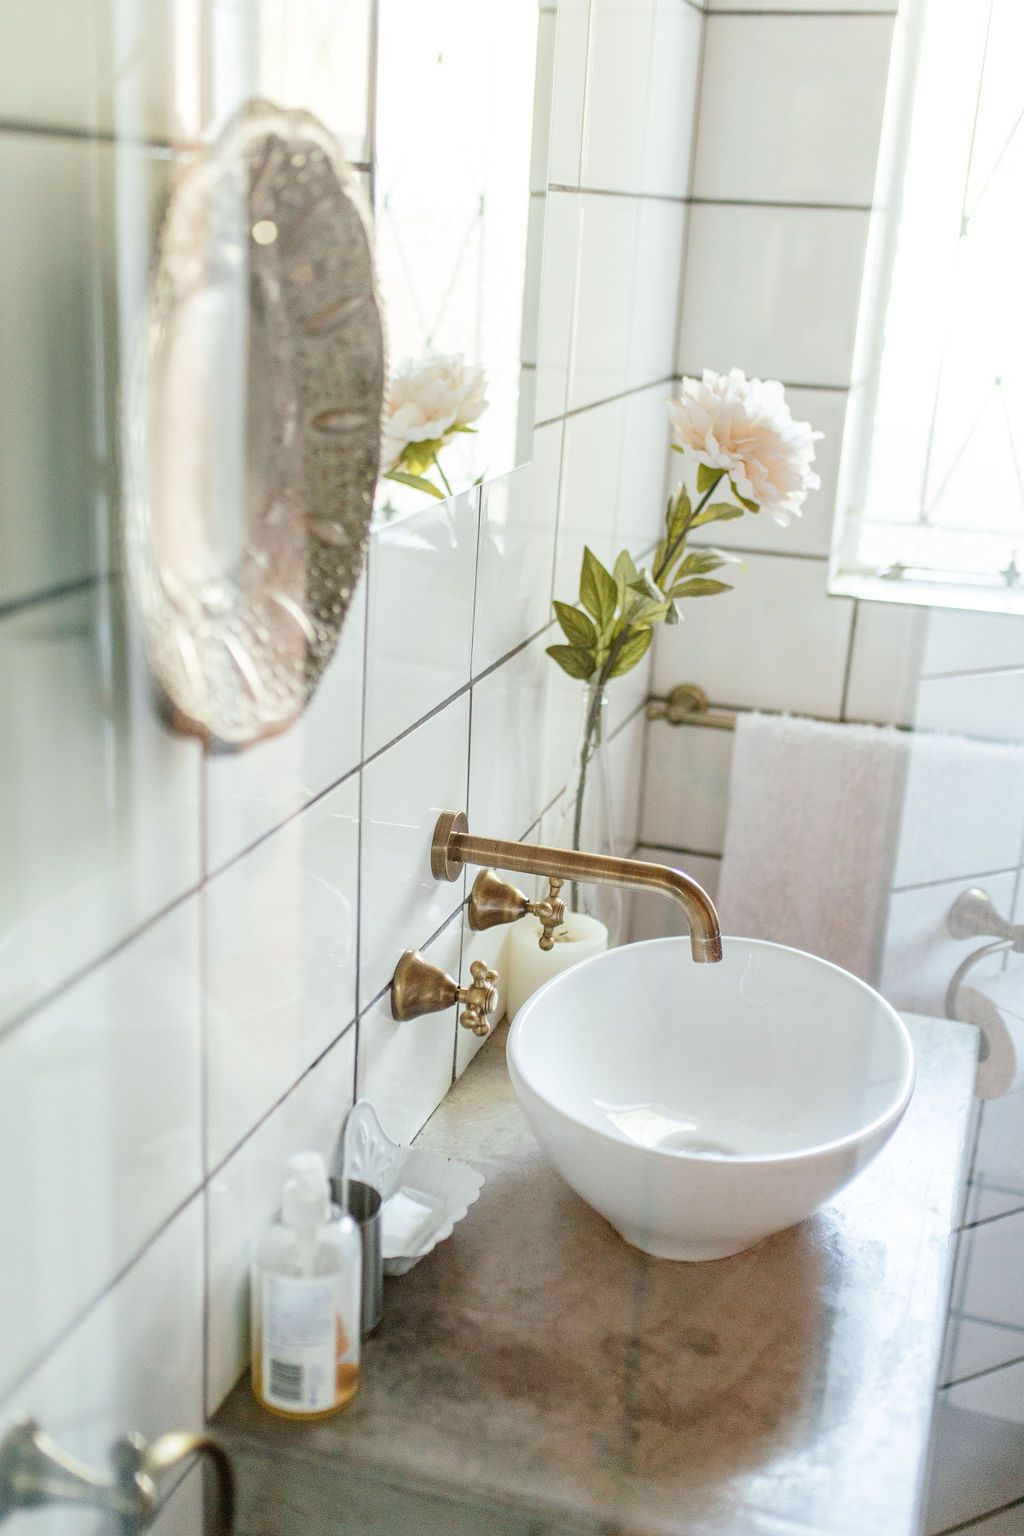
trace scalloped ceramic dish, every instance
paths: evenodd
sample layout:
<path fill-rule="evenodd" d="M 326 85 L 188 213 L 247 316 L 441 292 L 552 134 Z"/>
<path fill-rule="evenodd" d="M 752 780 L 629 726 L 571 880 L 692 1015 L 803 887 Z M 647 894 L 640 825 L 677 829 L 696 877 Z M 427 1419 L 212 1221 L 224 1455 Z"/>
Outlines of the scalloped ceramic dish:
<path fill-rule="evenodd" d="M 382 1197 L 381 1234 L 384 1273 L 391 1275 L 403 1275 L 447 1237 L 477 1199 L 485 1177 L 466 1164 L 427 1149 L 396 1144 L 385 1133 L 370 1102 L 363 1100 L 355 1104 L 345 1120 L 335 1172 L 377 1187 Z"/>

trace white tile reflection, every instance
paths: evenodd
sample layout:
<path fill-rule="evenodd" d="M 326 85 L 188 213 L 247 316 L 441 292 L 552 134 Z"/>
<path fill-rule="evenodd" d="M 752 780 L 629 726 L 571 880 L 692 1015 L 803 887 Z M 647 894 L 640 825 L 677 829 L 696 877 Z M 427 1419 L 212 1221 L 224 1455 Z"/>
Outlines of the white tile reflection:
<path fill-rule="evenodd" d="M 200 870 L 199 793 L 201 750 L 198 741 L 175 734 L 159 716 L 144 664 L 120 626 L 115 593 L 103 582 L 87 592 L 30 608 L 0 621 L 0 718 L 4 723 L 5 750 L 0 757 L 0 863 L 6 875 L 0 886 L 0 1022 L 26 1010 L 198 882 Z"/>

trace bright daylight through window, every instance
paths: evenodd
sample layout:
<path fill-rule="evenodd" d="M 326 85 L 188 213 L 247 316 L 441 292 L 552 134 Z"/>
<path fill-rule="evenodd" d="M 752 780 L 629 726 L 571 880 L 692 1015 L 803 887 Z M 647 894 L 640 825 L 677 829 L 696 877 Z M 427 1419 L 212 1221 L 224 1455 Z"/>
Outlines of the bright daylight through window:
<path fill-rule="evenodd" d="M 921 0 L 911 12 L 902 59 L 895 60 L 887 127 L 890 193 L 883 188 L 874 250 L 861 327 L 862 389 L 854 391 L 846 439 L 831 589 L 895 601 L 1007 611 L 1024 610 L 1024 282 L 1021 275 L 1024 220 L 1024 5 L 1020 0 Z"/>

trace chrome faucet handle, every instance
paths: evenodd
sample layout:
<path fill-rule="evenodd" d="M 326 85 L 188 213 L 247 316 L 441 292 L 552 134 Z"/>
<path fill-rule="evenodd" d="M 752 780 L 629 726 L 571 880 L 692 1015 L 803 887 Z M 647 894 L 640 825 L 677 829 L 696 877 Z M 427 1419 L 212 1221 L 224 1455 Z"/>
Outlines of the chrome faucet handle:
<path fill-rule="evenodd" d="M 163 1507 L 156 1483 L 167 1472 L 195 1455 L 210 1456 L 217 1474 L 217 1503 L 214 1529 L 218 1536 L 230 1536 L 234 1520 L 235 1492 L 231 1464 L 223 1446 L 205 1433 L 167 1432 L 148 1444 L 140 1435 L 129 1435 L 115 1443 L 111 1454 L 112 1476 L 103 1476 L 67 1453 L 30 1417 L 15 1423 L 0 1442 L 0 1522 L 15 1510 L 62 1504 L 98 1508 L 114 1517 L 118 1531 L 128 1535 L 146 1530 Z"/>
<path fill-rule="evenodd" d="M 947 927 L 951 936 L 957 939 L 964 940 L 974 937 L 989 937 L 1003 940 L 1017 952 L 1024 951 L 1024 925 L 1014 925 L 998 912 L 989 893 L 984 888 L 974 887 L 959 893 L 947 915 Z"/>
<path fill-rule="evenodd" d="M 493 869 L 485 869 L 477 876 L 471 891 L 468 907 L 469 927 L 475 931 L 482 931 L 491 927 L 512 922 L 529 913 L 538 917 L 543 928 L 538 947 L 547 952 L 553 948 L 555 931 L 565 923 L 565 905 L 558 897 L 564 881 L 548 875 L 549 894 L 542 901 L 531 902 L 524 893 L 512 883 L 501 880 Z"/>
<path fill-rule="evenodd" d="M 462 987 L 442 969 L 428 961 L 419 951 L 407 951 L 401 958 L 392 979 L 391 992 L 391 1012 L 395 1020 L 404 1021 L 433 1012 L 443 1011 L 457 1004 L 465 1005 L 459 1022 L 479 1036 L 489 1033 L 488 1019 L 497 1006 L 498 974 L 480 960 L 474 961 L 470 968 L 472 981 L 468 987 Z"/>

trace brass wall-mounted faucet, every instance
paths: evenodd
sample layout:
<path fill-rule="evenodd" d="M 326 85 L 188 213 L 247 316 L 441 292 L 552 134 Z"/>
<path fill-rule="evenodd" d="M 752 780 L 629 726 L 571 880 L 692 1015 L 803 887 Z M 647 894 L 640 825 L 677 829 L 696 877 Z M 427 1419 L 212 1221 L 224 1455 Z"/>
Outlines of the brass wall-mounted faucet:
<path fill-rule="evenodd" d="M 585 883 L 606 884 L 628 888 L 658 890 L 675 900 L 683 910 L 689 927 L 692 958 L 698 963 L 715 962 L 722 959 L 721 933 L 717 912 L 711 899 L 698 883 L 681 871 L 660 864 L 612 856 L 478 837 L 470 833 L 465 812 L 444 811 L 438 819 L 432 840 L 431 867 L 435 879 L 450 881 L 458 879 L 465 865 L 505 868 L 520 873 Z"/>

